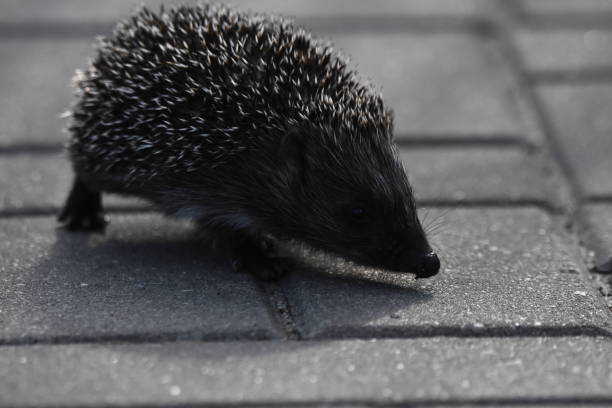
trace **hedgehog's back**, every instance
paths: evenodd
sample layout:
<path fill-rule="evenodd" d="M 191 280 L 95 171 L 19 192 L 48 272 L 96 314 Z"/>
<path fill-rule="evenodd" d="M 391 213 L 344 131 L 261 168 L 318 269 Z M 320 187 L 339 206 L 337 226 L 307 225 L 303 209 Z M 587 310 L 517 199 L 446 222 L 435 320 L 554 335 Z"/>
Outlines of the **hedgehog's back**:
<path fill-rule="evenodd" d="M 358 82 L 342 60 L 327 46 L 317 42 L 301 29 L 282 19 L 247 14 L 222 7 L 181 7 L 157 13 L 144 9 L 135 16 L 119 24 L 112 36 L 101 41 L 96 58 L 78 81 L 80 98 L 74 108 L 70 128 L 73 135 L 71 150 L 76 172 L 105 175 L 127 183 L 149 180 L 164 172 L 186 172 L 223 165 L 241 151 L 257 148 L 263 140 L 276 137 L 299 123 L 306 122 L 338 127 L 365 126 L 388 126 L 391 118 L 384 110 L 380 97 Z"/>

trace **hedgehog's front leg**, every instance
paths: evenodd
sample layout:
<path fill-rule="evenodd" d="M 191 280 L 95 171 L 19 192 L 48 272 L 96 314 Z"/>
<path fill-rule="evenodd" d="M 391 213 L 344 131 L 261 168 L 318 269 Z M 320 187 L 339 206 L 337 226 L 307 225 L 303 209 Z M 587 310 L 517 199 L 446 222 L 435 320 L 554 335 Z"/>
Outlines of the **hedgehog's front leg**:
<path fill-rule="evenodd" d="M 234 270 L 238 272 L 245 272 L 254 274 L 257 278 L 267 281 L 277 280 L 287 273 L 287 271 L 283 262 L 278 259 L 271 256 L 272 248 L 272 243 L 268 240 L 260 236 L 256 236 L 243 232 L 233 232 L 225 237 L 229 249 L 228 253 Z"/>
<path fill-rule="evenodd" d="M 108 222 L 103 212 L 102 204 L 101 193 L 92 189 L 82 181 L 75 177 L 72 188 L 63 209 L 58 217 L 59 221 L 64 223 L 65 228 L 72 231 L 78 230 L 103 232 Z"/>

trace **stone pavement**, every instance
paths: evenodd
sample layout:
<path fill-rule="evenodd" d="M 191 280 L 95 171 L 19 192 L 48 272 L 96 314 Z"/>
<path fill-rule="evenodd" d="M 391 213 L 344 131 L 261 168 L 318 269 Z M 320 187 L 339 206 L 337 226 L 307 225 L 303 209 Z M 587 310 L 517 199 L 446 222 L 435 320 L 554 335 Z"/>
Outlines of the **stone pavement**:
<path fill-rule="evenodd" d="M 58 116 L 71 103 L 70 76 L 91 55 L 94 36 L 108 32 L 115 21 L 135 7 L 133 1 L 1 0 L 0 11 L 0 407 L 79 406 L 274 406 L 278 407 L 489 406 L 612 406 L 612 0 L 443 0 L 331 1 L 265 0 L 235 1 L 247 8 L 290 15 L 343 50 L 363 74 L 381 86 L 396 115 L 396 135 L 426 221 L 436 232 L 432 239 L 444 266 L 439 276 L 425 281 L 373 271 L 349 271 L 330 267 L 323 274 L 296 270 L 279 283 L 264 283 L 227 271 L 227 266 L 201 248 L 191 226 L 153 214 L 145 203 L 113 197 L 107 202 L 113 219 L 105 236 L 70 234 L 57 228 L 54 217 L 69 188 L 70 169 L 62 150 L 64 121 Z"/>

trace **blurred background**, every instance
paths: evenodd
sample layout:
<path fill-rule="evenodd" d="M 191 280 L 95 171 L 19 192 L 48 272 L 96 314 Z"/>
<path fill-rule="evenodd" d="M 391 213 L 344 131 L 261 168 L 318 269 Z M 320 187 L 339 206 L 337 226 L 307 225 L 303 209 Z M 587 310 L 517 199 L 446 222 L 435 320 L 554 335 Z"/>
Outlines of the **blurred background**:
<path fill-rule="evenodd" d="M 252 1 L 232 1 L 241 8 L 290 16 L 320 37 L 331 40 L 351 61 L 360 74 L 381 89 L 387 103 L 395 112 L 396 136 L 403 149 L 421 203 L 439 202 L 529 200 L 557 207 L 562 200 L 573 199 L 554 181 L 539 182 L 543 167 L 559 166 L 561 176 L 569 176 L 580 195 L 610 197 L 612 190 L 610 162 L 611 103 L 612 37 L 610 26 L 610 1 L 593 1 L 389 0 L 380 2 L 343 0 L 329 1 Z M 47 211 L 58 206 L 68 188 L 68 164 L 59 154 L 68 136 L 61 131 L 66 122 L 60 116 L 71 104 L 70 80 L 76 68 L 84 68 L 94 51 L 95 36 L 108 34 L 117 20 L 136 10 L 141 1 L 3 0 L 0 4 L 0 151 L 2 155 L 0 211 Z M 528 160 L 523 147 L 532 147 L 557 155 L 552 162 Z M 143 2 L 155 9 L 161 1 Z M 512 180 L 505 179 L 508 172 L 514 172 Z"/>

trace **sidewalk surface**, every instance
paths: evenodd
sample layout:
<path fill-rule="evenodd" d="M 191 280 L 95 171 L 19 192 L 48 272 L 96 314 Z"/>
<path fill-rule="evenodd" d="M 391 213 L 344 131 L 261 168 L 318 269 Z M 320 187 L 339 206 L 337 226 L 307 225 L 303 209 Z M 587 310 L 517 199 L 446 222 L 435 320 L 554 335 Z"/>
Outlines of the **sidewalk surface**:
<path fill-rule="evenodd" d="M 396 115 L 396 137 L 428 224 L 444 221 L 432 238 L 444 268 L 436 278 L 416 282 L 412 277 L 374 273 L 357 279 L 296 271 L 278 283 L 260 283 L 247 274 L 236 274 L 202 250 L 191 226 L 163 218 L 141 203 L 113 197 L 106 201 L 112 221 L 105 235 L 71 234 L 57 228 L 55 216 L 70 186 L 71 171 L 61 145 L 67 140 L 60 115 L 71 103 L 70 78 L 76 68 L 84 67 L 96 35 L 108 33 L 116 20 L 134 8 L 135 1 L 3 0 L 0 4 L 0 407 L 77 406 L 272 406 L 276 407 L 491 406 L 612 406 L 612 15 L 612 0 L 384 0 L 267 0 L 235 1 L 246 8 L 289 15 L 350 55 L 359 72 L 379 85 Z"/>

